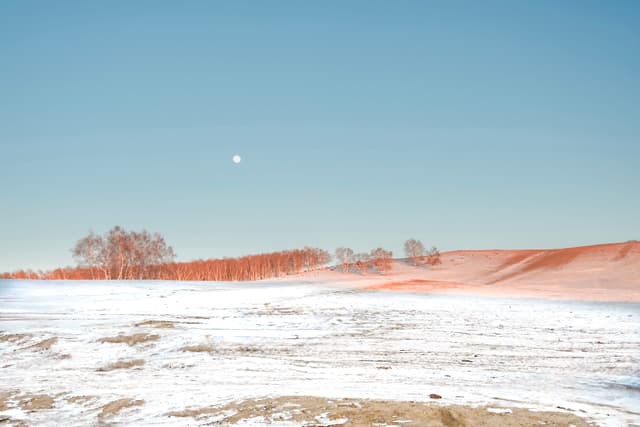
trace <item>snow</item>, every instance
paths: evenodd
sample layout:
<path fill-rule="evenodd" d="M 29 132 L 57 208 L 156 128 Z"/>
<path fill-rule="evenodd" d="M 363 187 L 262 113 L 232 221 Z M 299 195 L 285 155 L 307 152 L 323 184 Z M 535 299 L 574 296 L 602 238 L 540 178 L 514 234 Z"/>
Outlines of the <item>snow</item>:
<path fill-rule="evenodd" d="M 0 334 L 29 333 L 31 337 L 19 342 L 0 341 L 0 389 L 56 396 L 54 409 L 27 413 L 14 407 L 0 414 L 30 421 L 32 425 L 93 424 L 102 405 L 120 398 L 144 399 L 144 405 L 126 409 L 109 419 L 114 423 L 168 425 L 184 425 L 186 419 L 165 416 L 167 412 L 219 405 L 243 399 L 270 396 L 297 395 L 427 401 L 431 392 L 444 397 L 436 403 L 520 407 L 538 410 L 565 410 L 596 420 L 599 424 L 616 426 L 640 420 L 640 304 L 555 301 L 368 291 L 317 284 L 283 282 L 229 283 L 130 282 L 66 282 L 0 281 Z M 100 343 L 98 339 L 136 333 L 158 334 L 160 339 L 136 345 Z M 118 360 L 144 359 L 144 366 L 105 372 L 95 371 Z M 135 325 L 149 319 L 175 322 L 175 328 L 157 328 Z M 48 351 L 28 347 L 51 336 L 59 339 Z M 199 344 L 212 345 L 213 352 L 186 353 L 181 348 Z M 69 396 L 96 396 L 87 406 L 66 402 Z M 241 425 L 261 425 L 259 419 L 247 419 Z M 283 417 L 282 425 L 297 425 Z M 195 420 L 206 424 L 213 416 Z"/>
<path fill-rule="evenodd" d="M 512 413 L 511 409 L 507 408 L 487 408 L 487 412 L 493 413 L 496 414 L 508 414 Z"/>

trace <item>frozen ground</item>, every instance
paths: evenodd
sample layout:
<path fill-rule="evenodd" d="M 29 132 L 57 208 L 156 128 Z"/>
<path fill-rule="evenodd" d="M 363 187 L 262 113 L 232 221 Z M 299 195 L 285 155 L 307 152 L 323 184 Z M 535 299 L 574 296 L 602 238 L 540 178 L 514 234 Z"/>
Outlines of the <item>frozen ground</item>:
<path fill-rule="evenodd" d="M 185 425 L 186 420 L 165 415 L 169 412 L 222 404 L 246 398 L 296 395 L 426 401 L 433 392 L 444 397 L 437 404 L 485 405 L 569 411 L 609 427 L 640 423 L 640 304 L 571 302 L 363 291 L 301 283 L 46 282 L 0 281 L 0 392 L 7 396 L 1 417 L 44 425 L 92 425 L 100 420 L 131 425 Z M 18 402 L 27 395 L 52 396 L 53 403 L 31 412 Z M 111 414 L 102 412 L 105 404 L 120 399 L 145 401 Z M 99 340 L 120 335 L 139 337 L 141 342 L 115 343 Z M 112 365 L 117 362 L 137 361 L 128 368 L 114 369 Z M 205 416 L 190 424 L 213 421 Z M 146 321 L 172 322 L 140 324 Z"/>

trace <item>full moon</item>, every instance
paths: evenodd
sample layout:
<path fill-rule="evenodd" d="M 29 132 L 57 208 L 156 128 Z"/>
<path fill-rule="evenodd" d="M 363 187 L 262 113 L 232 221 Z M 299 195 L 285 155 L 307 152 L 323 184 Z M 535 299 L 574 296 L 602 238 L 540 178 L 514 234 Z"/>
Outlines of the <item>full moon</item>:
<path fill-rule="evenodd" d="M 234 155 L 232 159 L 232 160 L 235 164 L 239 164 L 240 163 L 242 159 L 241 158 L 239 155 Z"/>

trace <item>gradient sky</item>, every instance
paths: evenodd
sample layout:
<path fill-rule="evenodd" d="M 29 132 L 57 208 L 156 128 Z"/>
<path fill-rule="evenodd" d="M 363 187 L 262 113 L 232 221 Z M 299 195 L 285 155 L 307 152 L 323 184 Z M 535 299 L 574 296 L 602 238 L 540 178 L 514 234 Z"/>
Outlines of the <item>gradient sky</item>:
<path fill-rule="evenodd" d="M 381 245 L 400 255 L 403 241 L 413 236 L 443 249 L 554 247 L 640 239 L 640 1 L 492 1 L 482 2 L 370 1 L 111 1 L 107 2 L 7 0 L 0 3 L 0 271 L 73 265 L 69 249 L 90 230 L 102 233 L 113 226 L 162 232 L 181 260 L 238 255 L 311 245 L 331 250 L 346 244 L 361 252 Z M 244 158 L 239 166 L 230 161 L 236 152 Z"/>

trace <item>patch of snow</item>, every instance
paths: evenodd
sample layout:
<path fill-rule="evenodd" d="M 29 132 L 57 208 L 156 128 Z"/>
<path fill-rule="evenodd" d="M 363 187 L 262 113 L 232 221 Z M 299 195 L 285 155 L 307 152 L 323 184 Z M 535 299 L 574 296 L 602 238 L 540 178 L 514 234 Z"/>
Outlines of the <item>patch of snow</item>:
<path fill-rule="evenodd" d="M 325 426 L 340 425 L 345 424 L 348 420 L 348 418 L 331 419 L 328 417 L 328 413 L 324 413 L 317 416 L 315 417 L 316 421 L 321 424 L 319 425 Z"/>
<path fill-rule="evenodd" d="M 495 414 L 511 414 L 512 412 L 512 410 L 507 408 L 487 408 L 487 412 L 489 412 Z"/>
<path fill-rule="evenodd" d="M 33 335 L 20 342 L 0 341 L 0 358 L 3 362 L 0 389 L 56 396 L 54 409 L 26 413 L 10 405 L 11 417 L 27 419 L 30 424 L 64 424 L 69 418 L 87 426 L 95 423 L 102 406 L 119 398 L 143 399 L 145 404 L 125 411 L 106 421 L 127 424 L 184 425 L 186 420 L 165 416 L 166 412 L 222 405 L 239 400 L 281 395 L 319 395 L 329 398 L 358 398 L 429 401 L 429 394 L 436 392 L 452 404 L 513 406 L 537 410 L 556 410 L 559 405 L 608 427 L 640 422 L 640 401 L 636 398 L 640 360 L 640 304 L 572 302 L 359 291 L 342 287 L 290 282 L 225 283 L 131 282 L 54 282 L 0 281 L 0 334 L 27 333 Z M 101 338 L 139 333 L 159 335 L 159 339 L 135 345 L 100 343 Z M 144 366 L 100 373 L 96 370 L 119 360 L 144 359 Z M 135 325 L 146 320 L 172 321 L 174 328 L 157 328 Z M 59 340 L 44 352 L 29 347 L 52 336 Z M 182 348 L 202 344 L 211 345 L 211 352 L 184 352 Z M 70 396 L 93 396 L 89 402 L 72 404 L 64 399 Z"/>

